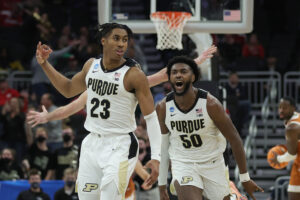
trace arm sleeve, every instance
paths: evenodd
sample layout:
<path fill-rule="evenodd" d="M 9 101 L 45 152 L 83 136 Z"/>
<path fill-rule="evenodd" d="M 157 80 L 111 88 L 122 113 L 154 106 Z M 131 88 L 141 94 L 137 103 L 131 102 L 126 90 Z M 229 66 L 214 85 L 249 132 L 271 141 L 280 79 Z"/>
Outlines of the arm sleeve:
<path fill-rule="evenodd" d="M 169 147 L 169 133 L 167 134 L 162 134 L 162 138 L 161 153 L 161 160 L 160 164 L 159 173 L 158 182 L 159 186 L 168 184 L 167 183 L 167 180 L 169 164 L 169 155 L 168 151 Z"/>
<path fill-rule="evenodd" d="M 161 132 L 156 111 L 155 111 L 150 114 L 145 116 L 144 117 L 145 121 L 146 121 L 148 136 L 150 141 L 151 151 L 151 159 L 154 159 L 160 161 L 161 147 Z"/>

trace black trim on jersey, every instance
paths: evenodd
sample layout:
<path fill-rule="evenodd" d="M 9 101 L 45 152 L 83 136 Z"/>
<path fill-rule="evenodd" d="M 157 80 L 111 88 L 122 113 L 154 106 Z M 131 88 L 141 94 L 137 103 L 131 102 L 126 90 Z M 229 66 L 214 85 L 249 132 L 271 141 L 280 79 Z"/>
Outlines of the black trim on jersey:
<path fill-rule="evenodd" d="M 208 92 L 204 90 L 200 89 L 196 89 L 199 91 L 197 91 L 196 98 L 192 106 L 189 110 L 185 111 L 181 109 L 180 108 L 176 102 L 174 97 L 174 93 L 172 92 L 173 93 L 173 97 L 172 97 L 174 101 L 174 103 L 178 110 L 185 114 L 191 111 L 192 110 L 193 110 L 197 103 L 199 98 L 206 99 L 207 97 Z"/>
<path fill-rule="evenodd" d="M 101 58 L 100 63 L 101 68 L 104 73 L 107 73 L 115 71 L 121 68 L 126 65 L 127 66 L 132 67 L 136 66 L 136 67 L 140 68 L 140 67 L 139 63 L 134 60 L 130 58 L 125 58 L 126 60 L 123 64 L 118 67 L 114 68 L 115 69 L 106 70 L 104 67 L 103 62 L 103 58 Z"/>
<path fill-rule="evenodd" d="M 134 132 L 129 132 L 131 133 L 128 133 L 131 138 L 131 143 L 129 149 L 128 159 L 129 159 L 133 158 L 137 156 L 138 144 L 138 142 L 136 138 L 133 133 Z"/>
<path fill-rule="evenodd" d="M 174 92 L 169 92 L 171 93 L 168 93 L 166 98 L 166 102 L 173 100 L 174 100 Z"/>

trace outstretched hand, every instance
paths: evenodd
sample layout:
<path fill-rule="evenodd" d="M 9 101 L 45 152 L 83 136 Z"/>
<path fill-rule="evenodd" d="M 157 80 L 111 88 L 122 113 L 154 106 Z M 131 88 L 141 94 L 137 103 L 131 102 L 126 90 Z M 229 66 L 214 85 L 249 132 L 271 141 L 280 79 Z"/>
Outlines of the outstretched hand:
<path fill-rule="evenodd" d="M 48 122 L 47 117 L 46 117 L 48 113 L 48 112 L 45 107 L 46 106 L 42 106 L 42 110 L 44 111 L 40 112 L 37 112 L 32 110 L 28 112 L 27 117 L 26 117 L 29 124 L 33 127 L 34 127 L 39 124 L 43 124 Z"/>
<path fill-rule="evenodd" d="M 212 46 L 203 52 L 202 53 L 200 56 L 195 59 L 195 61 L 197 64 L 198 65 L 202 64 L 206 59 L 212 58 L 214 53 L 217 51 L 217 47 L 214 45 L 212 45 Z"/>
<path fill-rule="evenodd" d="M 148 185 L 152 185 L 157 181 L 159 169 L 159 164 L 160 164 L 158 160 L 152 160 L 148 161 L 144 167 L 144 168 L 152 170 L 151 171 L 150 175 L 144 182 L 144 184 Z"/>
<path fill-rule="evenodd" d="M 250 180 L 249 181 L 243 182 L 242 183 L 244 189 L 249 195 L 253 200 L 257 200 L 256 199 L 253 194 L 253 192 L 263 192 L 265 191 L 254 182 L 255 181 Z"/>
<path fill-rule="evenodd" d="M 52 50 L 48 45 L 44 44 L 43 45 L 40 41 L 37 46 L 36 53 L 36 57 L 37 61 L 40 65 L 44 64 L 49 57 L 52 52 Z"/>

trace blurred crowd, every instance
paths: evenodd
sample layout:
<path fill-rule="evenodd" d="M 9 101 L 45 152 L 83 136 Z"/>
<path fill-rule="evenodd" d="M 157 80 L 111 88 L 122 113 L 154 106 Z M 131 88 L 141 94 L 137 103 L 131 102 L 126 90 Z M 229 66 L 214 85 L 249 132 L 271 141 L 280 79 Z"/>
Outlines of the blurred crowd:
<path fill-rule="evenodd" d="M 0 70 L 8 72 L 17 71 L 32 71 L 31 87 L 18 90 L 10 87 L 6 76 L 0 76 L 0 180 L 9 180 L 28 179 L 34 191 L 39 191 L 37 185 L 42 180 L 65 180 L 66 185 L 64 191 L 72 195 L 78 162 L 80 143 L 87 133 L 83 126 L 86 113 L 84 109 L 68 119 L 49 122 L 42 126 L 31 128 L 26 121 L 26 113 L 30 110 L 40 110 L 43 104 L 49 112 L 72 101 L 64 98 L 55 90 L 35 59 L 35 49 L 38 41 L 49 44 L 53 50 L 49 60 L 57 70 L 70 77 L 81 69 L 86 60 L 91 57 L 100 57 L 100 52 L 95 35 L 97 31 L 95 22 L 90 17 L 89 3 L 96 1 L 69 1 L 57 0 L 53 1 L 39 0 L 0 0 Z M 214 58 L 218 61 L 218 70 L 230 72 L 226 90 L 234 105 L 229 105 L 230 114 L 237 129 L 241 132 L 249 119 L 251 105 L 246 94 L 246 90 L 240 83 L 236 71 L 259 71 L 274 70 L 283 74 L 288 70 L 298 70 L 300 63 L 298 58 L 299 48 L 292 49 L 286 62 L 282 62 L 282 57 L 266 41 L 265 33 L 257 31 L 250 34 L 240 34 L 212 35 L 214 43 L 219 49 Z M 140 147 L 139 158 L 144 165 L 150 158 L 150 149 L 145 122 L 137 111 L 138 127 L 136 131 Z M 143 66 L 143 70 L 147 73 L 147 64 L 143 50 L 134 40 L 129 43 L 127 56 L 134 58 Z M 159 101 L 172 89 L 169 83 L 165 83 L 159 86 L 162 92 L 154 94 L 155 102 Z M 189 54 L 195 46 L 189 39 L 184 39 L 185 50 L 189 48 Z M 139 189 L 140 195 L 148 195 L 158 192 L 155 184 L 150 192 Z M 143 181 L 137 176 L 133 178 L 139 188 Z M 168 52 L 161 52 L 163 58 L 171 57 Z M 275 32 L 271 35 L 274 39 L 280 38 Z M 64 199 L 63 194 L 57 194 L 63 196 L 57 199 Z M 283 64 L 289 64 L 289 69 Z M 266 1 L 259 1 L 267 5 Z M 295 38 L 296 44 L 299 39 Z"/>

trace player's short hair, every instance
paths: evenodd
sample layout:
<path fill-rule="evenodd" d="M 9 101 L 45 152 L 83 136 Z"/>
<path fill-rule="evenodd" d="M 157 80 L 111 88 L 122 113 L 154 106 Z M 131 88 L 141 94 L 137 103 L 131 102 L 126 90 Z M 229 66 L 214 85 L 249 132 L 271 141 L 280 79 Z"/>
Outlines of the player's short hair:
<path fill-rule="evenodd" d="M 194 60 L 186 56 L 177 56 L 169 60 L 167 67 L 167 74 L 169 79 L 170 77 L 171 69 L 174 64 L 179 63 L 183 63 L 189 65 L 192 70 L 195 76 L 195 78 L 194 82 L 195 82 L 199 79 L 200 73 L 200 71 L 197 65 Z"/>
<path fill-rule="evenodd" d="M 107 23 L 99 25 L 98 26 L 98 32 L 97 37 L 99 40 L 101 53 L 103 49 L 102 43 L 101 45 L 101 40 L 103 37 L 107 37 L 112 31 L 112 30 L 116 28 L 123 29 L 127 32 L 128 36 L 128 41 L 133 37 L 133 33 L 131 29 L 126 25 L 115 23 Z"/>
<path fill-rule="evenodd" d="M 287 96 L 280 98 L 285 101 L 288 101 L 292 107 L 293 106 L 295 108 L 296 108 L 296 104 L 295 100 L 291 97 Z"/>

